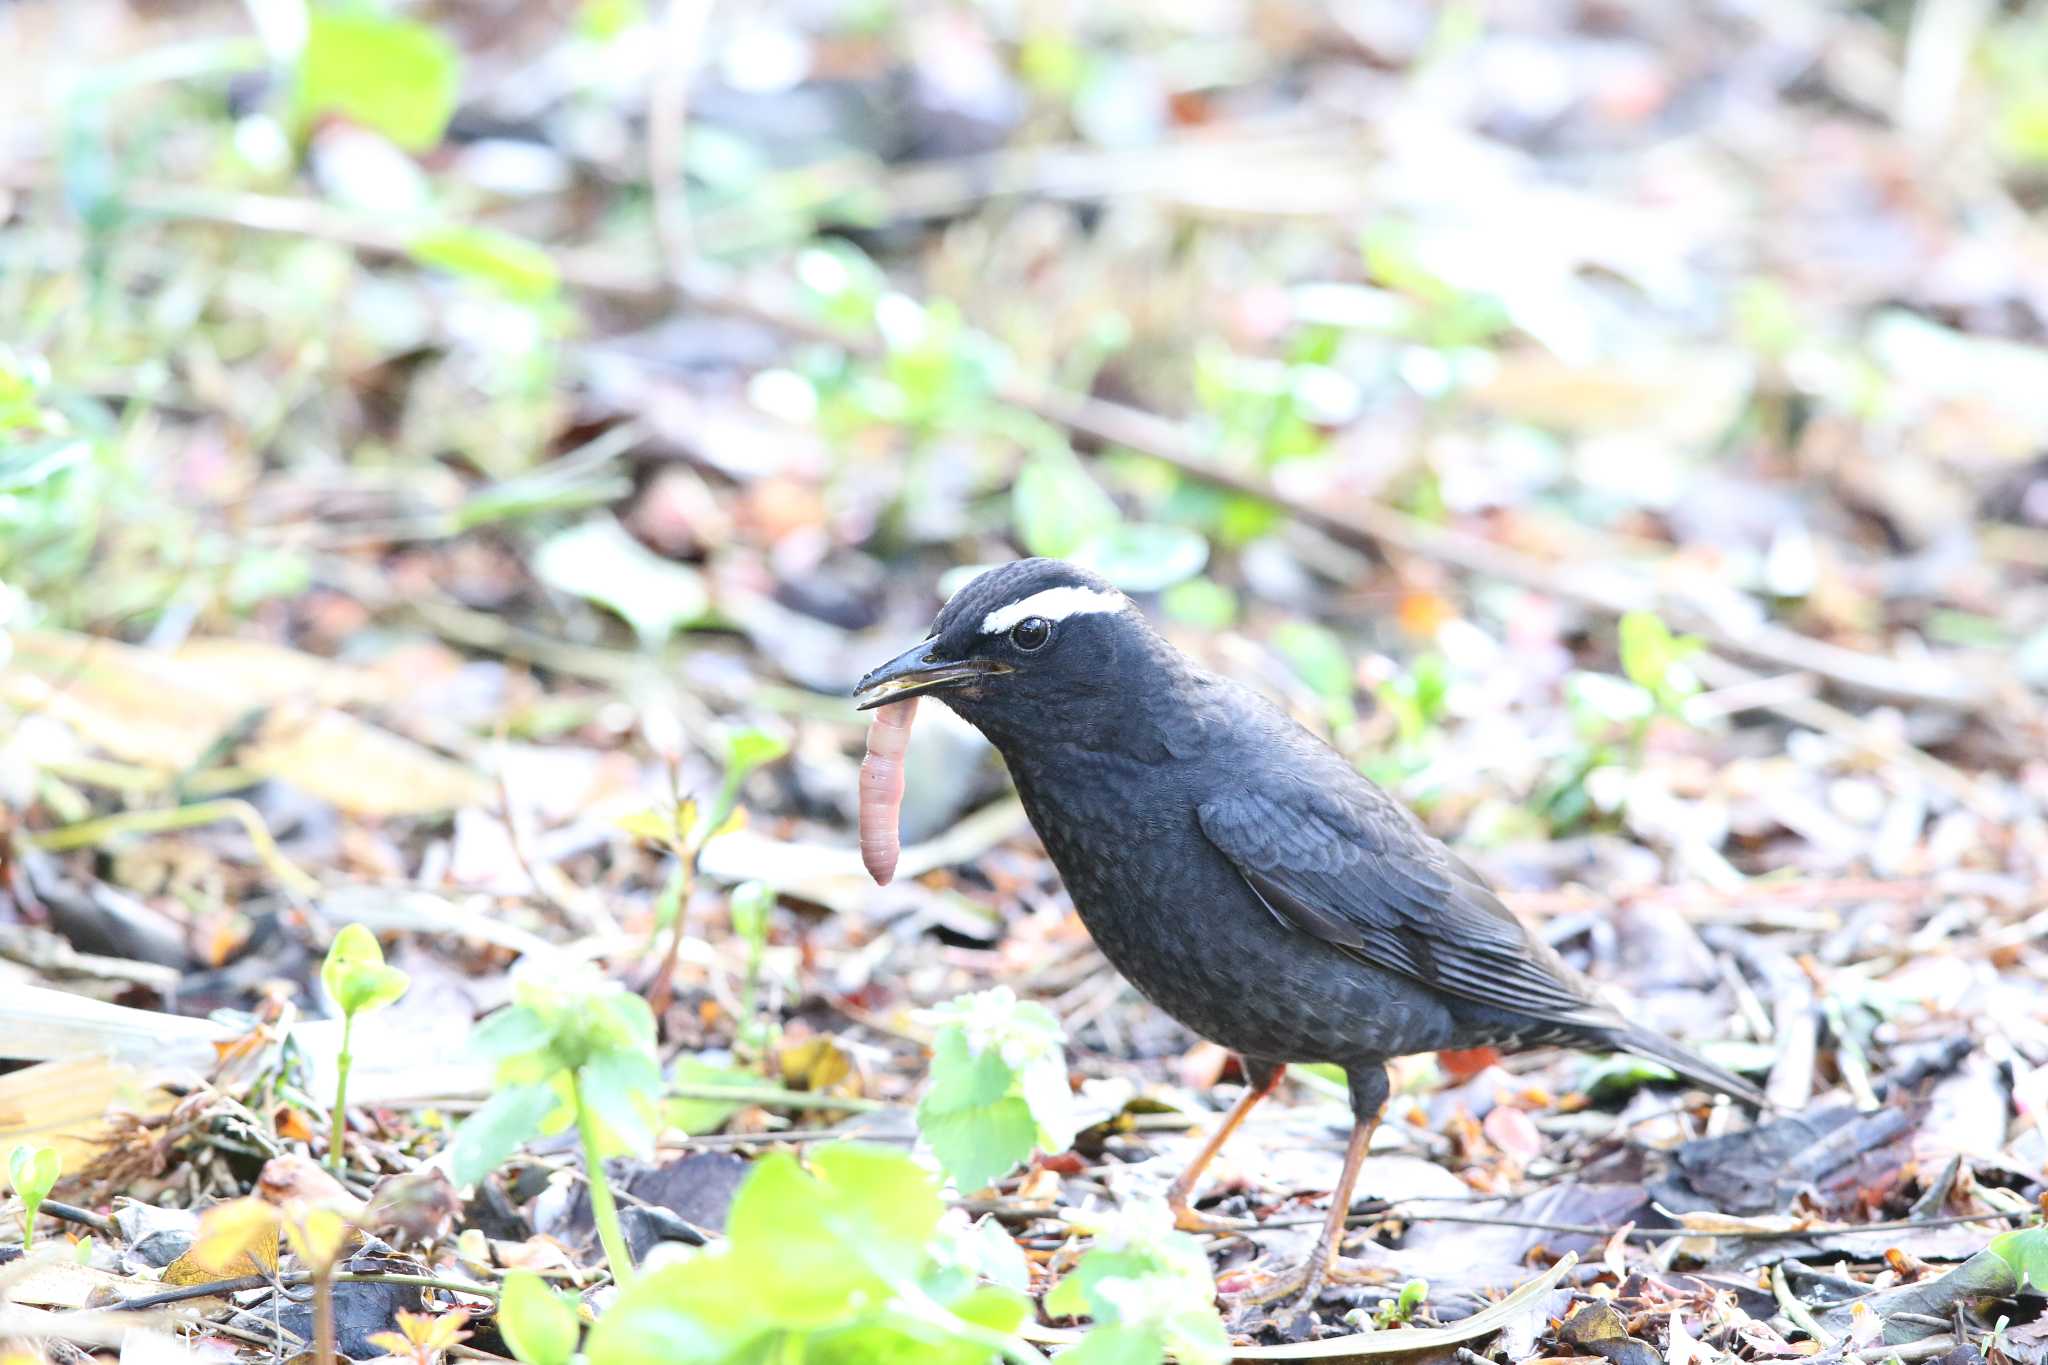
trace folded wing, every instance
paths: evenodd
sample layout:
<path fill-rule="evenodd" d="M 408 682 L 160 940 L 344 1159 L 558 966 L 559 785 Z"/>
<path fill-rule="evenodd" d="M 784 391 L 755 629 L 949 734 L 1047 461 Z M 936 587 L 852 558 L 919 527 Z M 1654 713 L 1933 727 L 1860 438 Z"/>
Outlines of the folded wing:
<path fill-rule="evenodd" d="M 1293 781 L 1265 790 L 1238 792 L 1200 805 L 1197 818 L 1205 835 L 1237 869 L 1276 918 L 1375 966 L 1405 975 L 1454 996 L 1552 1024 L 1605 1030 L 1621 1022 L 1612 1011 L 1590 999 L 1561 960 L 1514 916 L 1472 872 L 1379 789 L 1356 777 L 1340 791 Z"/>

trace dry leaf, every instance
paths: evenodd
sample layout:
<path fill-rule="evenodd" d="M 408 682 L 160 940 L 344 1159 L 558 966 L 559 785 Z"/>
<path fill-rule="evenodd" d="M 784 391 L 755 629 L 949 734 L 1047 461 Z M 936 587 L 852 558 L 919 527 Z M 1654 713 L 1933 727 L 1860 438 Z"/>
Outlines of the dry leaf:
<path fill-rule="evenodd" d="M 275 1274 L 279 1256 L 279 1210 L 262 1199 L 247 1197 L 216 1205 L 201 1214 L 200 1235 L 191 1248 L 164 1270 L 164 1283 L 176 1286 L 191 1286 L 256 1274 Z"/>
<path fill-rule="evenodd" d="M 435 812 L 489 801 L 492 788 L 481 776 L 423 747 L 318 702 L 323 693 L 361 692 L 357 685 L 316 687 L 281 698 L 277 693 L 281 672 L 324 672 L 325 662 L 305 655 L 285 669 L 273 655 L 262 670 L 245 678 L 223 664 L 224 651 L 197 662 L 116 642 L 54 632 L 23 632 L 13 636 L 14 658 L 0 673 L 0 700 L 60 719 L 97 748 L 126 762 L 175 774 L 202 761 L 215 741 L 245 720 L 252 707 L 280 705 L 230 757 L 233 765 L 279 777 L 352 813 L 378 817 Z"/>

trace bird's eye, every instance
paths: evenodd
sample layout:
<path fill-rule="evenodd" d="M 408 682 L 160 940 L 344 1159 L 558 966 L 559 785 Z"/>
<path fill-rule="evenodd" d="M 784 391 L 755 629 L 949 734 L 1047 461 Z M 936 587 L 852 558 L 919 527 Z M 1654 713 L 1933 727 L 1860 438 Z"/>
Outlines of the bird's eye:
<path fill-rule="evenodd" d="M 1049 640 L 1052 628 L 1050 622 L 1041 617 L 1029 617 L 1017 624 L 1010 630 L 1010 640 L 1018 649 L 1029 652 L 1042 648 Z"/>

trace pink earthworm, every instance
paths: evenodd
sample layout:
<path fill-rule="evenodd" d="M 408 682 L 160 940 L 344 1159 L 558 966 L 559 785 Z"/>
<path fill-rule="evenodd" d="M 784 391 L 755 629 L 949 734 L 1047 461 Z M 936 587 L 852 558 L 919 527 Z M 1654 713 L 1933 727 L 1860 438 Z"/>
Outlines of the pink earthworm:
<path fill-rule="evenodd" d="M 860 768 L 858 812 L 859 842 L 864 866 L 878 885 L 886 885 L 893 879 L 899 855 L 899 815 L 905 789 L 905 758 L 918 699 L 914 698 L 876 708 L 867 736 L 867 751 Z"/>

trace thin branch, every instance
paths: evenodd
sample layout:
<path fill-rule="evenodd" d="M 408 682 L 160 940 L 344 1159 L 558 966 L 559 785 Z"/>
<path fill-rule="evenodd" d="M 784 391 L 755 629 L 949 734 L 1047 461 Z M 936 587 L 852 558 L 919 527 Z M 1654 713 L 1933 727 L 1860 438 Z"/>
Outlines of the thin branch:
<path fill-rule="evenodd" d="M 287 890 L 304 899 L 320 892 L 319 883 L 288 860 L 279 849 L 260 813 L 247 801 L 237 798 L 225 798 L 176 807 L 125 811 L 23 836 L 23 842 L 46 852 L 59 852 L 97 844 L 126 834 L 157 833 L 187 829 L 230 819 L 242 825 L 258 859 Z"/>
<path fill-rule="evenodd" d="M 85 1226 L 104 1236 L 116 1238 L 121 1236 L 118 1226 L 112 1219 L 87 1209 L 66 1203 L 45 1199 L 40 1206 L 40 1213 L 60 1220 Z"/>
<path fill-rule="evenodd" d="M 1756 1241 L 1794 1241 L 1859 1234 L 1918 1230 L 1978 1223 L 2012 1222 L 2034 1216 L 2036 1210 L 2003 1211 L 1928 1219 L 1783 1229 L 1705 1230 L 1686 1228 L 1627 1228 L 1561 1223 L 1493 1215 L 1452 1213 L 1406 1214 L 1392 1206 L 1350 1215 L 1346 1220 L 1346 1227 L 1368 1226 L 1382 1222 L 1444 1222 L 1521 1228 L 1558 1234 L 1606 1239 L 1621 1235 L 1632 1241 L 1661 1242 L 1673 1239 L 1734 1238 Z M 1265 1220 L 1245 1225 L 1247 1231 L 1319 1225 L 1325 1220 L 1323 1213 Z"/>
<path fill-rule="evenodd" d="M 670 0 L 649 96 L 647 116 L 648 173 L 657 238 L 666 278 L 675 283 L 686 278 L 696 252 L 687 198 L 684 171 L 690 85 L 697 69 L 713 0 Z"/>
<path fill-rule="evenodd" d="M 272 1286 L 299 1287 L 312 1283 L 313 1277 L 308 1272 L 294 1272 L 274 1276 L 263 1274 L 248 1275 L 220 1281 L 184 1286 L 107 1306 L 122 1311 L 140 1311 L 198 1298 L 232 1294 Z M 409 1285 L 486 1298 L 496 1301 L 502 1292 L 496 1288 L 479 1283 L 396 1273 L 335 1271 L 332 1277 L 335 1282 Z"/>

